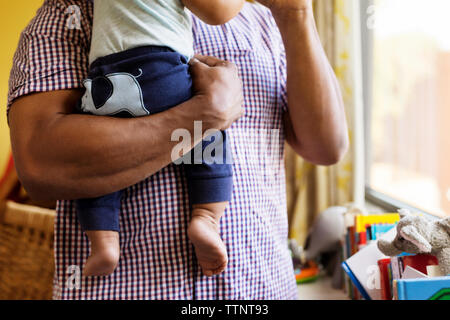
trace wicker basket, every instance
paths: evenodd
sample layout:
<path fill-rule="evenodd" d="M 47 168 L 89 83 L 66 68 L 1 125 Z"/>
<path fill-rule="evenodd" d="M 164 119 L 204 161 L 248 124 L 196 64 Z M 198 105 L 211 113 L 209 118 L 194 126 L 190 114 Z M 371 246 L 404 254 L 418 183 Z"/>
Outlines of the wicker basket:
<path fill-rule="evenodd" d="M 44 300 L 52 298 L 52 286 L 54 266 L 53 259 L 53 230 L 55 211 L 7 201 L 0 213 L 0 299 L 20 300 Z"/>

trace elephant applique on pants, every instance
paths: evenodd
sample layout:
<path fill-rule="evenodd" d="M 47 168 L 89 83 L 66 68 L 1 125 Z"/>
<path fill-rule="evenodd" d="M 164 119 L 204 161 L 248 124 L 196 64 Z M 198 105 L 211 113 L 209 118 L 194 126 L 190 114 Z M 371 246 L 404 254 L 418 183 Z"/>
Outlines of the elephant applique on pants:
<path fill-rule="evenodd" d="M 81 108 L 83 112 L 103 116 L 113 116 L 124 112 L 128 113 L 133 117 L 137 117 L 149 115 L 151 113 L 145 108 L 141 86 L 137 80 L 142 74 L 142 69 L 137 77 L 129 73 L 114 73 L 103 76 L 99 76 L 93 79 L 85 79 L 84 84 L 86 91 L 81 102 Z"/>

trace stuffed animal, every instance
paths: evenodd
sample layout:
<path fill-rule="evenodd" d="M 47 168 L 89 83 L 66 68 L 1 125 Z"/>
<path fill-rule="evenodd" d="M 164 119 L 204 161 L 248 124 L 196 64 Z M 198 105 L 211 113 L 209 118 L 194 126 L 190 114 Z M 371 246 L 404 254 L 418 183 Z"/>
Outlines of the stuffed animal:
<path fill-rule="evenodd" d="M 305 244 L 304 255 L 306 260 L 311 260 L 315 259 L 320 255 L 327 252 L 339 250 L 341 247 L 341 242 L 345 237 L 345 231 L 344 214 L 349 210 L 345 207 L 330 207 L 319 214 L 308 234 Z"/>
<path fill-rule="evenodd" d="M 421 216 L 412 215 L 408 210 L 403 209 L 399 211 L 401 218 L 397 226 L 397 235 L 393 241 L 388 241 L 380 239 L 378 242 L 378 247 L 382 253 L 388 256 L 396 256 L 403 252 L 414 254 L 420 254 L 427 253 L 436 256 L 439 262 L 439 265 L 445 275 L 450 275 L 450 217 L 438 220 L 431 220 Z"/>
<path fill-rule="evenodd" d="M 345 225 L 344 214 L 350 210 L 345 207 L 330 207 L 319 214 L 309 233 L 305 244 L 304 257 L 306 261 L 318 260 L 323 265 L 327 273 L 332 276 L 332 287 L 336 289 L 343 288 L 344 280 L 341 267 L 342 259 L 342 242 L 345 237 L 345 233 L 346 229 Z"/>

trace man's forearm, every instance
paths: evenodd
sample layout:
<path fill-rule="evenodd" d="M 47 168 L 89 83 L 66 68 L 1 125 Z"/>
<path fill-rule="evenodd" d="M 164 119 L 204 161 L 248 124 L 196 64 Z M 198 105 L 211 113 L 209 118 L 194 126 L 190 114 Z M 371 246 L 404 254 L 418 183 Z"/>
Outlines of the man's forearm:
<path fill-rule="evenodd" d="M 191 131 L 193 137 L 193 126 L 200 99 L 194 98 L 179 106 L 162 113 L 146 117 L 128 119 L 72 114 L 60 114 L 49 122 L 45 116 L 35 124 L 39 128 L 29 128 L 27 119 L 12 119 L 17 114 L 22 114 L 20 100 L 11 111 L 10 118 L 15 124 L 11 129 L 12 143 L 19 175 L 24 171 L 23 177 L 31 195 L 41 199 L 71 199 L 100 196 L 137 183 L 171 163 L 171 150 L 178 142 L 171 142 L 172 132 L 180 127 Z M 15 143 L 14 137 L 20 136 L 17 130 L 28 133 L 27 144 Z M 68 96 L 69 101 L 77 98 Z M 192 146 L 200 141 L 192 141 Z"/>
<path fill-rule="evenodd" d="M 9 116 L 12 149 L 19 178 L 32 198 L 44 200 L 72 199 L 96 197 L 133 185 L 157 172 L 172 161 L 172 149 L 181 142 L 172 141 L 172 135 L 176 129 L 189 130 L 191 141 L 183 141 L 183 153 L 187 152 L 202 140 L 202 134 L 194 134 L 194 121 L 201 120 L 203 133 L 209 129 L 225 130 L 235 121 L 243 115 L 242 104 L 243 100 L 242 85 L 235 65 L 212 57 L 197 56 L 190 63 L 190 71 L 193 81 L 194 97 L 187 101 L 164 112 L 146 117 L 127 119 L 74 114 L 74 108 L 83 94 L 83 90 L 64 90 L 31 94 L 17 99 L 11 106 Z"/>
<path fill-rule="evenodd" d="M 344 108 L 338 83 L 321 44 L 315 25 L 313 14 L 311 9 L 303 10 L 286 10 L 274 14 L 285 44 L 287 59 L 287 78 L 289 117 L 295 138 L 293 142 L 295 150 L 306 159 L 314 163 L 327 165 L 337 162 L 347 149 L 348 143 L 347 127 Z"/>

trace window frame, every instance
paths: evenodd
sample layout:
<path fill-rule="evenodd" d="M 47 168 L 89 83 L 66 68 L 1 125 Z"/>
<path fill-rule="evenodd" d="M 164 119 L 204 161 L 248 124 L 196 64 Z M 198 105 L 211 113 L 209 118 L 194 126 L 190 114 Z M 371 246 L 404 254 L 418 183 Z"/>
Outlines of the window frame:
<path fill-rule="evenodd" d="M 369 7 L 374 5 L 374 0 L 360 0 L 361 30 L 361 41 L 363 90 L 363 100 L 364 106 L 363 110 L 364 116 L 364 133 L 365 137 L 364 146 L 365 162 L 364 166 L 365 182 L 365 200 L 370 203 L 390 212 L 397 212 L 400 208 L 409 209 L 410 211 L 420 213 L 433 218 L 439 217 L 439 216 L 395 198 L 391 196 L 376 190 L 370 187 L 371 146 L 371 115 L 373 94 L 372 89 L 373 59 L 373 31 L 367 25 Z"/>

